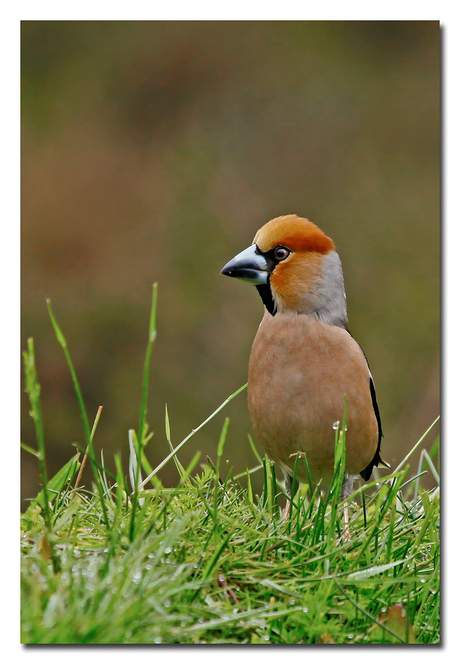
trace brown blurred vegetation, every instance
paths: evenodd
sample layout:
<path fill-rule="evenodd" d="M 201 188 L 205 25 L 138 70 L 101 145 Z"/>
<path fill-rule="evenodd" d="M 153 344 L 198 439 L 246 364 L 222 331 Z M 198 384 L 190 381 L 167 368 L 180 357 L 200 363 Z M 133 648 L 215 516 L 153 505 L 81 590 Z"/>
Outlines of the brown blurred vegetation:
<path fill-rule="evenodd" d="M 344 266 L 351 332 L 366 351 L 375 379 L 385 435 L 383 457 L 397 464 L 439 412 L 439 26 L 437 22 L 74 22 L 25 21 L 22 26 L 22 345 L 32 335 L 36 344 L 50 472 L 56 472 L 73 453 L 72 442 L 83 444 L 82 427 L 69 374 L 46 313 L 45 298 L 49 297 L 68 341 L 91 420 L 100 404 L 105 406 L 95 440 L 111 468 L 113 452 L 121 450 L 126 468 L 129 430 L 137 425 L 152 283 L 159 281 L 158 337 L 154 352 L 148 419 L 155 434 L 146 451 L 153 465 L 168 452 L 164 434 L 164 403 L 168 404 L 175 444 L 246 380 L 248 355 L 263 309 L 255 288 L 219 276 L 222 265 L 251 242 L 256 229 L 275 215 L 294 213 L 310 218 L 335 240 Z M 236 473 L 255 463 L 246 438 L 250 428 L 245 395 L 240 396 L 184 448 L 181 459 L 185 464 L 197 449 L 215 458 L 218 436 L 226 414 L 231 418 L 225 453 Z M 39 488 L 35 458 L 23 454 L 23 496 L 33 496 Z M 35 445 L 27 399 L 24 394 L 22 440 Z M 166 484 L 178 481 L 172 464 L 160 476 Z"/>

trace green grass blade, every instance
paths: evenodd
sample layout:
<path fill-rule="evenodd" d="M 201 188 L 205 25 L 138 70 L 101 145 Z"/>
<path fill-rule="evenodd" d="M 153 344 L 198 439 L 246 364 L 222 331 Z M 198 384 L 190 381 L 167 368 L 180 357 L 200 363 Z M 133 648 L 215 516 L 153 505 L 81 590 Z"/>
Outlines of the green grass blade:
<path fill-rule="evenodd" d="M 26 518 L 30 518 L 34 505 L 37 504 L 44 510 L 47 503 L 49 504 L 53 502 L 55 498 L 62 490 L 66 483 L 72 480 L 80 465 L 78 459 L 80 455 L 78 453 L 73 457 L 47 482 L 46 491 L 43 488 L 38 495 L 33 500 L 26 511 L 24 515 Z"/>
<path fill-rule="evenodd" d="M 152 289 L 152 296 L 148 340 L 145 358 L 144 362 L 139 421 L 135 450 L 135 454 L 137 458 L 135 465 L 135 475 L 134 480 L 132 514 L 130 530 L 130 538 L 134 539 L 136 515 L 138 500 L 138 493 L 141 487 L 140 480 L 143 450 L 145 445 L 147 405 L 149 386 L 149 377 L 152 353 L 154 344 L 156 337 L 156 315 L 158 284 L 154 283 Z"/>
<path fill-rule="evenodd" d="M 89 448 L 87 447 L 81 463 L 77 478 L 75 482 L 74 491 L 74 497 L 75 495 L 80 483 L 83 472 L 88 456 Z M 95 433 L 99 422 L 103 407 L 100 405 L 96 414 L 92 429 L 90 435 L 90 439 L 93 443 Z"/>
<path fill-rule="evenodd" d="M 400 469 L 404 467 L 408 460 L 425 439 L 426 437 L 440 419 L 440 416 L 438 416 L 429 427 L 418 441 L 413 447 L 410 451 L 398 465 L 394 472 L 398 472 Z"/>
<path fill-rule="evenodd" d="M 216 473 L 217 481 L 219 478 L 220 468 L 221 464 L 221 460 L 223 453 L 226 438 L 229 424 L 229 418 L 227 417 L 224 422 L 224 423 L 219 440 L 217 450 L 217 456 Z"/>
<path fill-rule="evenodd" d="M 76 394 L 83 425 L 85 440 L 89 453 L 90 462 L 92 467 L 94 480 L 98 492 L 101 505 L 103 520 L 108 530 L 109 528 L 109 523 L 107 511 L 104 498 L 104 492 L 98 474 L 95 456 L 87 414 L 79 384 L 73 364 L 67 347 L 67 343 L 54 315 L 51 305 L 51 301 L 47 299 L 47 306 L 51 322 L 57 339 L 63 350 L 71 375 L 74 388 Z"/>
<path fill-rule="evenodd" d="M 262 458 L 259 453 L 251 436 L 248 433 L 248 437 L 251 448 L 260 466 L 263 466 L 263 462 Z"/>
<path fill-rule="evenodd" d="M 30 414 L 34 421 L 38 450 L 36 454 L 38 459 L 39 470 L 42 486 L 42 490 L 43 500 L 40 504 L 44 512 L 45 522 L 50 533 L 51 529 L 51 515 L 49 506 L 48 485 L 48 481 L 44 435 L 43 422 L 40 397 L 41 388 L 38 379 L 33 338 L 29 338 L 27 351 L 23 352 L 25 374 L 26 390 L 28 394 L 31 408 Z"/>
<path fill-rule="evenodd" d="M 139 443 L 143 448 L 144 434 L 144 430 L 146 421 L 149 386 L 149 377 L 151 361 L 151 357 L 154 343 L 156 339 L 156 318 L 157 302 L 158 284 L 154 282 L 152 289 L 152 295 L 148 341 L 144 363 L 140 410 L 139 419 L 139 423 L 137 435 Z"/>
<path fill-rule="evenodd" d="M 129 450 L 129 462 L 128 467 L 129 473 L 129 477 L 131 485 L 132 493 L 136 493 L 136 489 L 139 483 L 140 471 L 138 468 L 139 463 L 138 458 L 138 453 L 139 447 L 136 433 L 134 429 L 130 429 L 128 432 Z"/>
<path fill-rule="evenodd" d="M 169 448 L 171 452 L 175 449 L 172 443 L 171 436 L 171 431 L 169 415 L 167 404 L 165 404 L 165 433 Z M 174 455 L 173 459 L 177 469 L 180 479 L 183 480 L 185 476 L 185 470 L 183 466 L 176 455 Z M 154 471 L 151 467 L 150 472 Z"/>
<path fill-rule="evenodd" d="M 190 439 L 220 412 L 227 404 L 247 387 L 247 383 L 246 383 L 232 394 L 205 420 L 185 438 L 174 449 L 152 472 L 149 476 L 148 476 L 140 483 L 140 487 L 142 487 L 165 466 Z"/>
<path fill-rule="evenodd" d="M 34 456 L 38 458 L 40 458 L 40 453 L 36 450 L 22 442 L 21 441 L 20 445 L 22 449 L 23 449 Z"/>

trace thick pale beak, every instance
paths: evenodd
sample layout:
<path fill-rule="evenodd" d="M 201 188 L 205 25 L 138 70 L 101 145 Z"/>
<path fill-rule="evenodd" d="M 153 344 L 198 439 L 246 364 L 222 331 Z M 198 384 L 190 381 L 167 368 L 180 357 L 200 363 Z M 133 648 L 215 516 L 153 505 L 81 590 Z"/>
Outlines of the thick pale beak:
<path fill-rule="evenodd" d="M 260 253 L 256 253 L 257 245 L 253 244 L 236 256 L 223 267 L 220 273 L 230 277 L 237 278 L 252 284 L 257 285 L 268 283 L 268 266 L 264 256 Z"/>

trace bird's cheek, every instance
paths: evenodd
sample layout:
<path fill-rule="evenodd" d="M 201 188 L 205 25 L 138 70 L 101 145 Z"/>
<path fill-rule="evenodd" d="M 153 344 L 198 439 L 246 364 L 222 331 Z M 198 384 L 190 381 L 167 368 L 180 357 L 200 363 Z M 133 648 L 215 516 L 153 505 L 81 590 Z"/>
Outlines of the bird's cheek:
<path fill-rule="evenodd" d="M 278 311 L 289 310 L 295 310 L 299 309 L 302 297 L 306 290 L 303 282 L 295 274 L 280 270 L 280 265 L 271 277 L 270 282 L 273 294 Z"/>
<path fill-rule="evenodd" d="M 312 252 L 294 254 L 287 260 L 278 265 L 271 276 L 270 281 L 275 300 L 280 300 L 280 309 L 299 309 L 309 291 L 322 279 L 322 272 L 323 256 Z"/>

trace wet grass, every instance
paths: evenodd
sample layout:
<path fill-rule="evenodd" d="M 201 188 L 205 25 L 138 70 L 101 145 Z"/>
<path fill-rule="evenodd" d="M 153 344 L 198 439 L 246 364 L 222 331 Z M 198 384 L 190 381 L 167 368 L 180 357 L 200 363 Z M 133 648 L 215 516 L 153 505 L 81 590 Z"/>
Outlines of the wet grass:
<path fill-rule="evenodd" d="M 227 402 L 245 388 L 240 388 L 178 446 L 154 469 L 150 467 L 143 452 L 150 439 L 146 419 L 150 358 L 155 338 L 156 286 L 153 295 L 138 431 L 130 431 L 130 466 L 125 476 L 119 455 L 115 455 L 116 475 L 106 469 L 103 455 L 96 457 L 92 443 L 97 431 L 97 417 L 91 431 L 82 398 L 78 398 L 87 445 L 55 476 L 48 480 L 40 405 L 40 392 L 32 341 L 25 353 L 28 392 L 37 433 L 37 450 L 26 446 L 38 459 L 43 490 L 22 516 L 22 643 L 160 644 L 289 643 L 440 643 L 439 551 L 439 486 L 426 492 L 418 480 L 427 471 L 439 482 L 435 462 L 437 445 L 428 453 L 423 447 L 425 434 L 412 449 L 421 457 L 417 476 L 408 478 L 408 456 L 392 473 L 359 487 L 351 498 L 350 540 L 343 540 L 343 507 L 339 497 L 346 441 L 343 426 L 337 430 L 335 479 L 327 496 L 322 496 L 316 486 L 302 486 L 285 521 L 279 513 L 286 500 L 269 459 L 255 456 L 255 466 L 244 473 L 245 487 L 222 459 L 229 420 L 224 421 L 215 459 L 200 463 L 198 451 L 187 468 L 179 460 L 180 449 L 192 439 L 195 432 L 224 408 Z M 181 479 L 175 488 L 164 487 L 156 474 L 167 463 L 175 463 Z M 82 487 L 79 473 L 86 453 L 93 471 L 93 487 Z M 66 341 L 50 308 L 54 329 L 71 367 Z M 265 484 L 260 496 L 252 490 L 253 474 L 262 472 Z M 165 413 L 165 433 L 169 442 L 169 416 Z M 78 378 L 72 374 L 78 397 Z"/>

